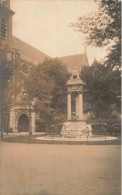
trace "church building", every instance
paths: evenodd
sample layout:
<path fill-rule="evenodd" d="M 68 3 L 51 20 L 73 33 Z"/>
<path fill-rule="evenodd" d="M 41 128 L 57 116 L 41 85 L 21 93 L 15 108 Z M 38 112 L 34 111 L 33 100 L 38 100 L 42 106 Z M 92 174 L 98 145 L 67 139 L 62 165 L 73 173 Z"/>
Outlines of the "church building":
<path fill-rule="evenodd" d="M 20 71 L 18 76 L 17 72 L 13 78 L 13 82 L 16 86 L 18 80 L 20 76 L 23 77 L 26 73 L 29 67 L 34 66 L 38 64 L 43 62 L 46 58 L 50 58 L 48 55 L 42 52 L 28 44 L 18 38 L 13 36 L 12 31 L 12 17 L 13 17 L 15 13 L 10 8 L 10 0 L 0 0 L 0 64 L 4 61 L 11 61 L 13 65 L 20 67 L 21 67 L 21 73 Z M 36 114 L 32 111 L 31 110 L 30 105 L 25 101 L 23 88 L 21 88 L 19 93 L 14 97 L 14 102 L 11 106 L 9 112 L 9 129 L 10 129 L 14 132 L 29 131 L 29 125 L 31 122 L 31 128 L 32 132 L 36 132 Z M 88 66 L 88 60 L 86 51 L 82 54 L 66 56 L 58 58 L 61 61 L 66 65 L 69 72 L 72 72 L 74 68 L 82 68 L 82 66 Z"/>

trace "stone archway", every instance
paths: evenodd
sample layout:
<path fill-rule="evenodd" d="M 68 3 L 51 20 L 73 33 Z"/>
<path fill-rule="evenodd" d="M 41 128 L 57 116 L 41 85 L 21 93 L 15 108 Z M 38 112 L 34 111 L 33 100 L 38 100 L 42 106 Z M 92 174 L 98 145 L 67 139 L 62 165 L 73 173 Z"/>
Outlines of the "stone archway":
<path fill-rule="evenodd" d="M 22 114 L 19 116 L 18 123 L 18 132 L 29 132 L 29 119 L 26 114 Z"/>

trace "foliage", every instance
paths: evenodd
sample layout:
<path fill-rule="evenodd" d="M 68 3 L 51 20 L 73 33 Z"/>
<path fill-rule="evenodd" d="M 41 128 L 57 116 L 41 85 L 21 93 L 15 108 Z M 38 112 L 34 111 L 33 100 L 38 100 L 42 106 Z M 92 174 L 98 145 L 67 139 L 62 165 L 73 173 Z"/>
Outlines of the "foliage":
<path fill-rule="evenodd" d="M 96 1 L 97 5 L 98 3 L 98 8 L 97 12 L 95 12 L 88 16 L 84 16 L 79 18 L 77 23 L 71 25 L 74 27 L 79 31 L 84 34 L 84 35 L 86 39 L 86 44 L 94 46 L 102 47 L 107 45 L 109 49 L 108 48 L 108 53 L 106 57 L 106 64 L 112 67 L 116 66 L 120 67 L 121 46 L 120 44 L 121 34 L 121 1 L 119 0 L 114 1 L 112 0 L 101 0 L 100 2 Z"/>
<path fill-rule="evenodd" d="M 95 117 L 109 117 L 111 112 L 115 109 L 119 109 L 120 105 L 120 100 L 118 99 L 118 95 L 120 98 L 121 91 L 120 93 L 121 88 L 120 65 L 121 47 L 120 42 L 121 36 L 120 32 L 121 32 L 121 0 L 112 1 L 114 0 L 103 0 L 99 1 L 95 1 L 98 6 L 97 11 L 88 16 L 84 16 L 79 18 L 77 23 L 71 25 L 77 30 L 83 34 L 85 39 L 86 44 L 97 47 L 102 47 L 106 46 L 107 50 L 106 53 L 106 57 L 102 64 L 95 61 L 91 67 L 87 67 L 83 68 L 81 75 L 82 80 L 86 83 L 84 88 L 86 97 L 90 101 L 92 109 L 94 112 Z"/>
<path fill-rule="evenodd" d="M 2 90 L 2 91 L 7 87 L 8 81 L 9 81 L 12 74 L 12 63 L 11 62 L 3 61 L 0 63 L 0 90 Z"/>
<path fill-rule="evenodd" d="M 84 89 L 84 94 L 86 98 L 90 103 L 93 111 L 96 118 L 102 117 L 107 118 L 105 117 L 109 117 L 110 114 L 112 109 L 111 104 L 116 104 L 117 108 L 118 107 L 120 106 L 120 102 L 118 98 L 118 95 L 119 97 L 121 93 L 120 91 L 121 81 L 120 74 L 119 70 L 114 71 L 110 71 L 110 69 L 109 68 L 104 66 L 96 61 L 95 61 L 92 66 L 88 67 L 84 67 L 81 72 L 81 78 L 85 84 Z"/>
<path fill-rule="evenodd" d="M 38 114 L 38 119 L 41 124 L 43 124 L 44 128 L 52 130 L 55 127 L 61 124 L 65 116 L 66 102 L 66 85 L 65 85 L 69 77 L 69 75 L 67 71 L 65 66 L 57 59 L 46 59 L 43 63 L 38 65 L 38 66 L 33 67 L 30 72 L 27 79 L 25 81 L 24 85 L 31 101 L 33 100 L 33 107 L 34 111 Z"/>
<path fill-rule="evenodd" d="M 6 94 L 6 90 L 9 82 L 12 75 L 13 71 L 12 63 L 11 62 L 3 61 L 0 63 L 0 102 L 1 108 L 2 110 L 6 110 L 7 108 Z"/>
<path fill-rule="evenodd" d="M 3 136 L 3 132 L 4 126 L 5 112 L 8 108 L 6 100 L 6 89 L 9 81 L 12 75 L 12 63 L 10 62 L 8 62 L 4 60 L 2 62 L 1 60 L 0 67 L 0 104 L 1 120 L 1 139 Z"/>
<path fill-rule="evenodd" d="M 52 96 L 51 108 L 52 106 L 54 109 L 58 109 L 63 113 L 66 107 L 66 93 L 67 95 L 66 83 L 70 75 L 67 70 L 65 65 L 64 65 L 57 59 L 51 60 L 53 59 L 48 59 L 50 60 L 45 60 L 43 64 L 42 63 L 42 68 L 45 73 L 49 76 L 51 82 L 52 79 L 53 83 Z"/>

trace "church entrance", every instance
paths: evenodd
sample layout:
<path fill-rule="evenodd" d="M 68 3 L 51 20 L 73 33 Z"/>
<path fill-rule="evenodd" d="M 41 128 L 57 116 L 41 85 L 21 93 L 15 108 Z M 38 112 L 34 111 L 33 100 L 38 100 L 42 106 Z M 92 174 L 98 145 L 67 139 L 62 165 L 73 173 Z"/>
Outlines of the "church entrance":
<path fill-rule="evenodd" d="M 23 114 L 19 117 L 18 124 L 18 132 L 29 132 L 29 121 L 28 117 L 24 114 Z"/>

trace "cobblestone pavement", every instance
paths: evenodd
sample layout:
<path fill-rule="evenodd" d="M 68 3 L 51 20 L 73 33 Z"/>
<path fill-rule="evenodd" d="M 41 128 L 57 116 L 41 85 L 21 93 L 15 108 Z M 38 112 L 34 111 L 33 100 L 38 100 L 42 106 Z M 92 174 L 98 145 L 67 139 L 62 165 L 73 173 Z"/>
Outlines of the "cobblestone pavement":
<path fill-rule="evenodd" d="M 95 146 L 93 145 L 47 145 L 35 144 L 37 145 L 30 144 L 8 143 L 1 143 L 0 146 L 0 195 L 120 195 L 120 178 L 121 174 L 120 169 L 120 154 L 121 146 L 105 145 L 104 146 L 100 145 Z"/>

